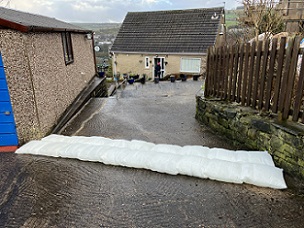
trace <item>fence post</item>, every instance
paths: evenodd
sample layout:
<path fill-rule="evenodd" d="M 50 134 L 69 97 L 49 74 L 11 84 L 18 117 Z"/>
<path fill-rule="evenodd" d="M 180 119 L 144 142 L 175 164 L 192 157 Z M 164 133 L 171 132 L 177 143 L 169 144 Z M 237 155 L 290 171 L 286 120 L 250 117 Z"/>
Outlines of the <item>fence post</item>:
<path fill-rule="evenodd" d="M 242 43 L 240 49 L 239 55 L 240 59 L 239 64 L 239 71 L 237 83 L 237 93 L 236 100 L 239 104 L 240 100 L 241 94 L 241 89 L 243 81 L 243 72 L 244 56 L 244 43 Z"/>
<path fill-rule="evenodd" d="M 248 86 L 247 98 L 246 105 L 249 106 L 251 105 L 251 96 L 252 90 L 253 76 L 254 70 L 255 56 L 256 44 L 255 40 L 252 44 L 250 56 L 250 68 L 249 72 L 250 71 L 249 75 Z"/>
<path fill-rule="evenodd" d="M 233 69 L 233 46 L 230 46 L 229 50 L 228 57 L 229 62 L 227 72 L 227 83 L 225 89 L 225 91 L 226 99 L 230 99 L 231 90 L 231 86 L 232 76 L 231 76 Z"/>
<path fill-rule="evenodd" d="M 221 95 L 221 99 L 226 99 L 227 97 L 227 85 L 228 77 L 229 61 L 229 47 L 225 46 L 224 46 L 223 50 L 224 54 L 223 59 L 224 57 L 223 62 L 224 66 L 223 73 L 223 91 Z"/>
<path fill-rule="evenodd" d="M 217 68 L 218 66 L 217 74 L 215 90 L 216 92 L 216 97 L 220 97 L 221 91 L 220 93 L 221 88 L 221 84 L 223 75 L 223 61 L 222 59 L 223 55 L 223 51 L 222 47 L 218 47 L 220 48 L 217 48 L 217 59 L 218 63 Z"/>
<path fill-rule="evenodd" d="M 239 46 L 236 46 L 234 51 L 234 63 L 233 70 L 234 68 L 233 72 L 232 85 L 232 94 L 230 94 L 230 99 L 231 101 L 235 101 L 236 97 L 235 94 L 236 96 L 236 87 L 237 79 L 239 64 Z"/>
<path fill-rule="evenodd" d="M 217 81 L 218 65 L 218 61 L 217 48 L 213 47 L 213 70 L 212 85 L 212 95 L 215 96 L 216 94 L 216 85 Z"/>
<path fill-rule="evenodd" d="M 304 50 L 302 50 L 302 56 L 301 67 L 299 77 L 298 86 L 297 88 L 295 101 L 293 111 L 293 115 L 292 120 L 294 121 L 298 121 L 299 117 L 299 115 L 301 104 L 303 94 L 304 84 L 304 58 L 303 53 L 304 55 Z M 304 121 L 304 116 L 302 112 L 302 124 Z"/>
<path fill-rule="evenodd" d="M 286 86 L 286 92 L 284 104 L 283 113 L 283 120 L 287 119 L 288 118 L 291 107 L 291 103 L 293 88 L 296 70 L 297 66 L 297 62 L 299 50 L 300 40 L 301 42 L 301 38 L 302 37 L 298 36 L 294 39 L 294 43 L 292 49 L 292 55 L 289 72 L 287 80 Z"/>
<path fill-rule="evenodd" d="M 207 53 L 207 67 L 206 72 L 205 85 L 204 92 L 205 96 L 209 96 L 209 84 L 211 72 L 211 47 L 209 47 Z"/>
<path fill-rule="evenodd" d="M 277 45 L 278 39 L 276 38 L 275 37 L 272 41 L 272 45 L 270 53 L 270 58 L 269 73 L 267 81 L 266 92 L 265 97 L 266 95 L 265 102 L 265 110 L 268 111 L 270 106 L 270 102 L 271 96 L 272 85 L 274 73 L 275 63 L 277 55 Z"/>
<path fill-rule="evenodd" d="M 278 107 L 280 91 L 282 75 L 283 71 L 283 67 L 285 50 L 286 40 L 287 40 L 286 37 L 282 37 L 281 39 L 279 52 L 278 55 L 278 68 L 277 70 L 276 81 L 275 85 L 273 103 L 272 112 L 276 113 L 277 112 L 279 107 Z"/>
<path fill-rule="evenodd" d="M 284 107 L 286 92 L 286 87 L 288 80 L 291 61 L 288 61 L 291 59 L 292 51 L 293 44 L 294 40 L 292 37 L 288 42 L 288 46 L 286 52 L 285 59 L 286 59 L 284 68 L 284 72 L 282 82 L 281 91 L 279 97 L 279 111 L 278 109 L 279 115 L 279 120 L 280 120 L 284 117 L 282 116 Z"/>
<path fill-rule="evenodd" d="M 260 77 L 260 66 L 262 50 L 262 46 L 263 42 L 259 40 L 258 45 L 256 59 L 256 63 L 254 75 L 254 83 L 252 99 L 252 107 L 255 108 L 256 108 L 257 99 L 258 89 L 258 85 Z"/>
<path fill-rule="evenodd" d="M 249 62 L 250 46 L 250 43 L 248 43 L 246 44 L 245 55 L 245 67 L 243 80 L 241 102 L 242 105 L 245 105 L 246 98 L 247 86 L 249 72 L 248 68 Z"/>
<path fill-rule="evenodd" d="M 232 46 L 229 54 L 230 57 L 229 72 L 228 89 L 227 99 L 230 100 L 232 95 L 231 94 L 232 89 L 233 77 L 234 61 L 234 51 L 235 45 L 233 48 Z"/>
<path fill-rule="evenodd" d="M 264 44 L 264 49 L 262 53 L 263 54 L 262 69 L 261 73 L 260 82 L 259 90 L 260 92 L 258 98 L 259 102 L 258 105 L 258 109 L 260 109 L 261 110 L 263 106 L 264 96 L 265 82 L 266 76 L 266 72 L 268 60 L 269 50 L 269 40 L 267 39 Z"/>
<path fill-rule="evenodd" d="M 209 65 L 209 71 L 206 78 L 206 83 L 205 88 L 206 92 L 206 96 L 209 96 L 213 94 L 213 86 L 215 70 L 214 61 L 214 47 L 209 47 L 208 51 L 209 59 L 208 57 Z"/>

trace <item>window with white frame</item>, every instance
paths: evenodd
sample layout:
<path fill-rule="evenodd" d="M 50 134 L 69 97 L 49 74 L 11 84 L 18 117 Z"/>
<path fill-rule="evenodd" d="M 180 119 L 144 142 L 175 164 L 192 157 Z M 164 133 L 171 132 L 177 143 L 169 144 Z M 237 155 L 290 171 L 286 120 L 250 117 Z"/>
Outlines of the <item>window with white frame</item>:
<path fill-rule="evenodd" d="M 150 66 L 149 60 L 150 61 L 149 57 L 145 57 L 145 68 L 149 68 Z"/>
<path fill-rule="evenodd" d="M 200 73 L 201 67 L 201 58 L 186 58 L 182 57 L 181 60 L 181 65 L 180 70 L 181 72 L 192 73 Z"/>

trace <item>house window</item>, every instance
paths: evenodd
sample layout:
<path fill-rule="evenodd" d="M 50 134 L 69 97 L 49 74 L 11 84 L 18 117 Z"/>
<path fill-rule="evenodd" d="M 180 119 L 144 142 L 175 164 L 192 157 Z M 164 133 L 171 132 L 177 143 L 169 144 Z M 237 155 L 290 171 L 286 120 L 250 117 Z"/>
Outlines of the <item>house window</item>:
<path fill-rule="evenodd" d="M 201 58 L 181 58 L 181 67 L 180 71 L 182 72 L 193 73 L 200 73 L 201 67 Z"/>
<path fill-rule="evenodd" d="M 74 58 L 73 57 L 72 43 L 71 34 L 70 32 L 62 32 L 62 40 L 64 56 L 65 64 L 67 65 L 73 62 Z"/>
<path fill-rule="evenodd" d="M 149 57 L 145 57 L 145 68 L 149 68 L 150 66 L 149 60 L 150 62 Z"/>
<path fill-rule="evenodd" d="M 300 21 L 299 24 L 299 32 L 303 32 L 304 30 L 304 21 Z"/>

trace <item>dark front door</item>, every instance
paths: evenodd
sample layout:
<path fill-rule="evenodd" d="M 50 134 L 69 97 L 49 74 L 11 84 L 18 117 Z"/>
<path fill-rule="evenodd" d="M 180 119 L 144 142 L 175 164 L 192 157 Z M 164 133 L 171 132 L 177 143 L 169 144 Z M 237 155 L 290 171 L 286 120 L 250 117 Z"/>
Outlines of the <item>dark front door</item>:
<path fill-rule="evenodd" d="M 16 132 L 16 128 L 11 104 L 10 97 L 7 85 L 5 73 L 3 64 L 2 59 L 1 52 L 0 55 L 0 147 L 3 146 L 16 146 L 18 145 L 18 141 Z"/>
<path fill-rule="evenodd" d="M 158 76 L 157 75 L 156 67 L 159 63 L 160 67 L 160 78 L 162 79 L 164 77 L 165 73 L 165 63 L 164 59 L 166 58 L 162 57 L 157 57 L 155 58 L 154 59 L 154 76 Z"/>

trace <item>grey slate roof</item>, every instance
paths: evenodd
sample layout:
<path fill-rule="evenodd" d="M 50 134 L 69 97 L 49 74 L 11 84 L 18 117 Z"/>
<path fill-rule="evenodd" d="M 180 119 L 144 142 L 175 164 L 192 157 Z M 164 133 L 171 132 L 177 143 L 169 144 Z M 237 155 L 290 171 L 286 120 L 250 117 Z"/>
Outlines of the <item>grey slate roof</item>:
<path fill-rule="evenodd" d="M 0 7 L 0 28 L 8 28 L 18 30 L 24 32 L 47 31 L 71 31 L 85 33 L 90 31 L 84 29 L 62 21 L 58 20 L 57 19 L 39 15 L 18 11 L 2 7 Z"/>
<path fill-rule="evenodd" d="M 223 8 L 206 8 L 204 9 L 178 10 L 166 11 L 140 12 L 129 12 L 126 16 L 111 49 L 112 52 L 158 53 L 206 53 L 208 47 L 215 44 L 216 37 L 218 33 Z M 217 19 L 211 19 L 215 12 L 218 16 Z"/>

